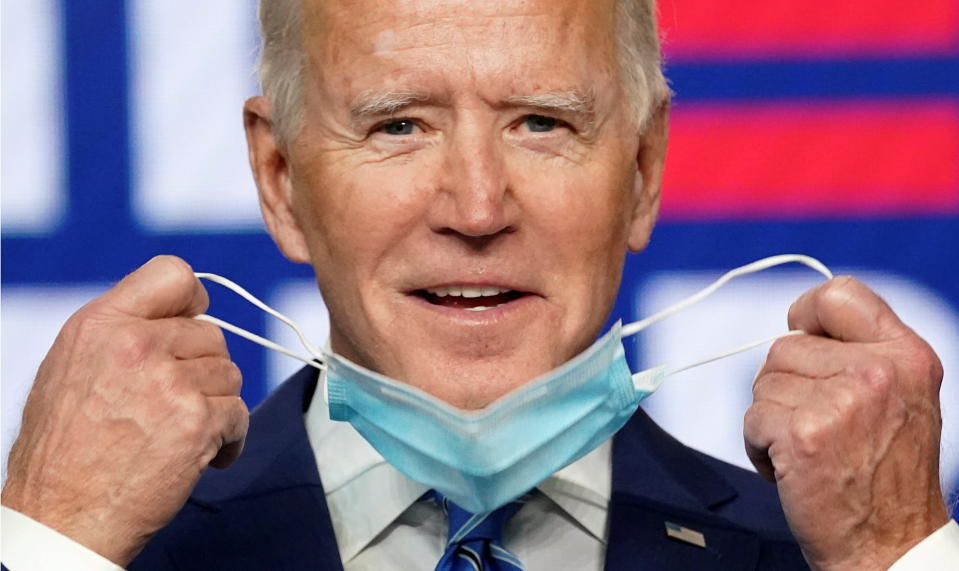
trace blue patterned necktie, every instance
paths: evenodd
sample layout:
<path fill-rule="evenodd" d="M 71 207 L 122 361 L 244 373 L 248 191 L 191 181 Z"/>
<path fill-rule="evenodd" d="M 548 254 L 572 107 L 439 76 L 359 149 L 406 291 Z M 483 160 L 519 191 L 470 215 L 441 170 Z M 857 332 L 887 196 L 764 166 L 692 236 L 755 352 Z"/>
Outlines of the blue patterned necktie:
<path fill-rule="evenodd" d="M 503 506 L 492 512 L 485 514 L 470 514 L 434 490 L 432 497 L 447 515 L 449 523 L 447 547 L 436 567 L 436 571 L 523 571 L 524 567 L 517 557 L 505 549 L 500 542 L 503 526 L 521 507 L 524 502 L 523 498 Z"/>

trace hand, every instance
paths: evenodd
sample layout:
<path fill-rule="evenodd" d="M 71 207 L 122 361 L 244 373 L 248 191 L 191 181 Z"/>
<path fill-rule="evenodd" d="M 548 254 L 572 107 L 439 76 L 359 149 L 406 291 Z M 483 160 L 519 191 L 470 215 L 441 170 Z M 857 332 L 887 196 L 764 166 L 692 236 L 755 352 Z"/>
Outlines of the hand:
<path fill-rule="evenodd" d="M 216 326 L 189 318 L 208 307 L 207 294 L 184 261 L 170 256 L 156 257 L 70 317 L 41 365 L 24 410 L 21 431 L 10 454 L 3 504 L 39 521 L 121 565 L 127 564 L 156 532 L 178 512 L 207 465 L 226 466 L 240 454 L 248 424 L 248 411 L 239 396 L 242 375 L 230 360 L 221 331 Z"/>
<path fill-rule="evenodd" d="M 786 518 L 808 561 L 816 569 L 886 569 L 915 544 L 949 521 L 939 482 L 940 411 L 938 393 L 943 373 L 939 360 L 927 344 L 899 320 L 886 303 L 857 280 L 840 276 L 802 295 L 789 310 L 789 327 L 808 333 L 780 339 L 773 346 L 753 385 L 754 402 L 746 414 L 744 432 L 748 455 L 762 476 L 776 482 Z"/>

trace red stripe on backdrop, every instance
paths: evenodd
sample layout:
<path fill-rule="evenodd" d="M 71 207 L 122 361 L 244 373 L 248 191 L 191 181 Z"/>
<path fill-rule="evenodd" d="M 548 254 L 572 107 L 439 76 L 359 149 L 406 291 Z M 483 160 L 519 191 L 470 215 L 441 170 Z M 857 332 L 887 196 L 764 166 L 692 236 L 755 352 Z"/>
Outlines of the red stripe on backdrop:
<path fill-rule="evenodd" d="M 959 214 L 959 104 L 954 102 L 898 101 L 894 103 L 793 104 L 678 105 L 672 112 L 669 150 L 664 178 L 662 213 L 666 219 L 905 215 L 916 214 Z"/>
<path fill-rule="evenodd" d="M 713 0 L 659 0 L 660 26 L 664 33 L 666 54 L 671 59 L 711 59 L 737 57 L 870 55 L 902 55 L 953 52 L 959 48 L 959 0 L 919 0 L 915 2 L 884 0 Z"/>

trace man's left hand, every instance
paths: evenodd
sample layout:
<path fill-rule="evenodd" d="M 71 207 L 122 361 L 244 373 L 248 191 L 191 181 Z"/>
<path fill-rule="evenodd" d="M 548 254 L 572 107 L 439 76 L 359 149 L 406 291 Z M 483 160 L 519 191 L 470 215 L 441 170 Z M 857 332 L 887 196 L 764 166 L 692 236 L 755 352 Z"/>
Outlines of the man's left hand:
<path fill-rule="evenodd" d="M 771 348 L 753 386 L 754 401 L 745 416 L 744 434 L 748 456 L 763 476 L 776 483 L 786 518 L 809 563 L 816 569 L 886 569 L 913 546 L 948 521 L 939 480 L 939 451 L 941 420 L 938 395 L 943 373 L 941 363 L 929 345 L 902 323 L 885 302 L 857 280 L 840 276 L 802 295 L 789 310 L 789 327 L 808 333 L 779 339 Z"/>

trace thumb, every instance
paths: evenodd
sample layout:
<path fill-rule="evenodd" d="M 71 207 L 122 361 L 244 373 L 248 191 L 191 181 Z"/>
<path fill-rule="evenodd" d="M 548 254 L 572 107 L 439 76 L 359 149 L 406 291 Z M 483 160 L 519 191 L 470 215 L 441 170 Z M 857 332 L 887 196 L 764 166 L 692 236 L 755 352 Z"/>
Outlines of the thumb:
<path fill-rule="evenodd" d="M 181 316 L 192 316 L 205 312 L 210 302 L 205 289 L 194 275 L 191 266 L 177 256 L 162 255 L 155 257 L 127 276 L 100 298 L 97 304 L 128 316 L 152 319 Z"/>
<path fill-rule="evenodd" d="M 884 300 L 860 282 L 848 276 L 839 276 L 819 285 L 801 296 L 789 309 L 788 322 L 790 329 L 800 329 L 811 335 L 823 336 L 847 342 L 881 342 L 901 337 L 912 332 L 898 317 Z"/>

